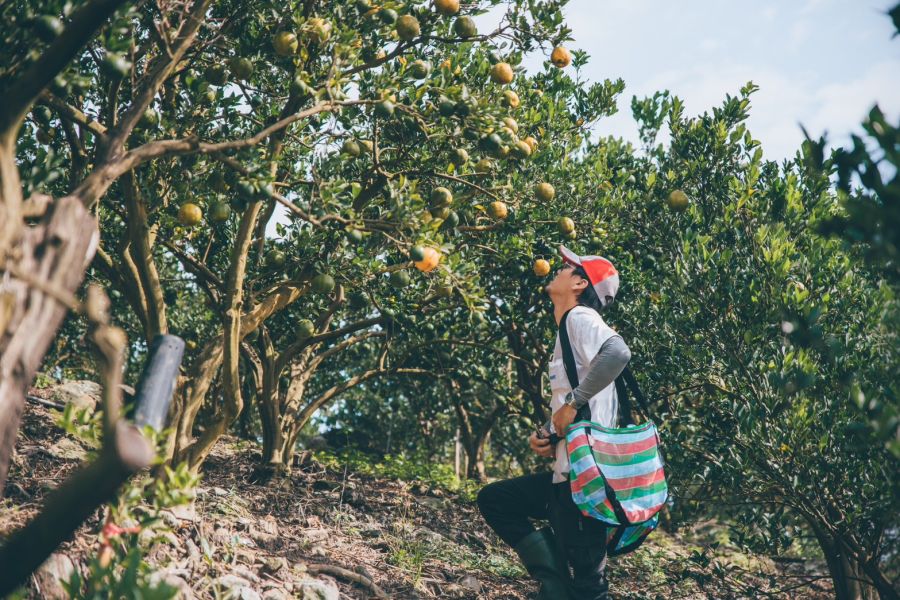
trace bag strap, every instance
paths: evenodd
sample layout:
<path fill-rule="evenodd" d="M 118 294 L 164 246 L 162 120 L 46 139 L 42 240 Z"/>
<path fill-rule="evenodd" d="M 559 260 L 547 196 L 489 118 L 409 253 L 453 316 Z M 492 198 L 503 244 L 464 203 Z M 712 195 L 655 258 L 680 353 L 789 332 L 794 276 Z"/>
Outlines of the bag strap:
<path fill-rule="evenodd" d="M 579 384 L 577 372 L 577 368 L 567 329 L 567 318 L 572 309 L 570 309 L 560 318 L 559 335 L 563 358 L 564 367 L 573 392 Z M 584 420 L 590 420 L 590 407 L 587 403 L 578 410 L 575 421 Z"/>
<path fill-rule="evenodd" d="M 615 378 L 615 382 L 619 407 L 619 414 L 621 424 L 626 426 L 635 424 L 634 412 L 630 398 L 627 384 L 624 377 L 621 374 Z"/>
<path fill-rule="evenodd" d="M 638 382 L 628 366 L 626 365 L 621 375 L 633 393 L 641 409 L 648 418 L 650 418 L 651 412 L 650 414 L 649 406 L 639 387 Z"/>

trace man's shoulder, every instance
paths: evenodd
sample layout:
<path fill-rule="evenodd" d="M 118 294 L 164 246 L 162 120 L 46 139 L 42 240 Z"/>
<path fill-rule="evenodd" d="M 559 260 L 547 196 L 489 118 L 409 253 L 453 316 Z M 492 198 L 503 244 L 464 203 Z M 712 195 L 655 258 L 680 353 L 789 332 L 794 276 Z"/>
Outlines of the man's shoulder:
<path fill-rule="evenodd" d="M 599 325 L 605 328 L 610 328 L 609 326 L 598 312 L 591 308 L 582 305 L 578 305 L 571 310 L 571 315 L 574 321 L 582 322 L 586 322 Z"/>

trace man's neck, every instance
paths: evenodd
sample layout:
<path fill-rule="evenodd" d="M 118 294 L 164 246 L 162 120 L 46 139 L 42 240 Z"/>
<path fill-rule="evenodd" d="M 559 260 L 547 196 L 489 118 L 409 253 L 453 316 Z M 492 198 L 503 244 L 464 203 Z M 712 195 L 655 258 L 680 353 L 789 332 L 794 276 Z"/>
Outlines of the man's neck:
<path fill-rule="evenodd" d="M 554 318 L 557 325 L 558 326 L 564 314 L 578 304 L 576 299 L 573 297 L 562 299 L 554 299 Z"/>

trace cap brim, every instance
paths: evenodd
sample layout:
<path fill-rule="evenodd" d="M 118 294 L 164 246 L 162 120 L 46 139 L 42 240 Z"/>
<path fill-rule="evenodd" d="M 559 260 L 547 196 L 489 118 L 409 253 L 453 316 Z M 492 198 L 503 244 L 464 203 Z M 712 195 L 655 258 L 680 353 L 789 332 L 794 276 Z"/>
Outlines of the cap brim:
<path fill-rule="evenodd" d="M 582 265 L 580 257 L 567 248 L 563 245 L 559 245 L 559 251 L 564 261 L 568 263 L 576 266 L 580 266 Z"/>

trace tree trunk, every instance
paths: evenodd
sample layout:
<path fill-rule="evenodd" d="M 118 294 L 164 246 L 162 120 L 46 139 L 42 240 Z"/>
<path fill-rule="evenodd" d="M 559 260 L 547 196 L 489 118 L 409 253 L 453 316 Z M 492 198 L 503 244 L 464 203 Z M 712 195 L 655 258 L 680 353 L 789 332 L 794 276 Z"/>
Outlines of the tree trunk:
<path fill-rule="evenodd" d="M 896 592 L 889 596 L 890 590 L 877 594 L 875 586 L 866 575 L 862 566 L 853 555 L 849 553 L 841 542 L 835 539 L 816 523 L 810 523 L 825 558 L 833 585 L 836 600 L 873 600 L 877 597 L 886 598 L 896 598 Z"/>
<path fill-rule="evenodd" d="M 170 456 L 173 464 L 196 457 L 191 463 L 198 467 L 207 454 L 199 451 L 200 440 L 193 440 L 193 426 L 197 415 L 207 395 L 210 386 L 223 362 L 224 352 L 224 336 L 220 333 L 207 343 L 193 364 L 183 392 L 177 398 L 176 413 L 178 417 L 175 438 L 172 444 L 173 450 Z M 306 291 L 305 282 L 287 282 L 278 288 L 253 307 L 241 320 L 240 336 L 243 338 L 256 329 L 271 315 L 283 309 L 301 297 Z M 194 455 L 194 449 L 198 450 L 198 455 Z"/>
<path fill-rule="evenodd" d="M 96 220 L 77 197 L 67 196 L 52 204 L 40 225 L 23 229 L 20 240 L 7 257 L 0 256 L 0 263 L 7 275 L 0 274 L 0 497 L 2 495 L 28 388 L 63 319 L 74 302 L 74 295 L 96 250 L 99 238 Z"/>
<path fill-rule="evenodd" d="M 454 443 L 454 473 L 456 478 L 459 479 L 460 477 L 460 453 L 461 449 L 460 430 L 457 426 Z"/>
<path fill-rule="evenodd" d="M 264 411 L 261 403 L 259 412 L 264 421 L 263 432 L 263 441 L 261 467 L 272 472 L 286 472 L 286 461 L 290 461 L 290 456 L 285 455 L 285 442 L 284 427 L 277 412 L 269 410 Z M 277 393 L 274 397 L 262 399 L 265 404 L 278 403 Z M 266 416 L 262 417 L 265 412 Z"/>
<path fill-rule="evenodd" d="M 262 427 L 262 462 L 267 463 L 272 461 L 277 449 L 281 444 L 281 439 L 280 412 L 278 408 L 279 400 L 277 390 L 264 386 L 258 398 L 258 409 Z"/>
<path fill-rule="evenodd" d="M 877 591 L 880 600 L 898 600 L 900 594 L 895 587 L 885 576 L 874 560 L 872 562 L 862 565 L 862 570 L 873 583 Z"/>
<path fill-rule="evenodd" d="M 302 401 L 308 380 L 316 369 L 304 370 L 305 362 L 298 363 L 290 366 L 291 379 L 282 401 L 276 392 L 271 399 L 272 406 L 269 410 L 271 422 L 265 427 L 271 428 L 268 444 L 264 440 L 263 457 L 263 466 L 275 475 L 285 474 L 289 473 L 295 444 L 299 430 L 294 430 L 295 419 L 293 415 Z M 272 385 L 276 384 L 280 375 L 272 370 Z M 280 364 L 277 360 L 273 364 Z"/>
<path fill-rule="evenodd" d="M 487 481 L 484 460 L 484 440 L 481 440 L 481 443 L 477 443 L 465 446 L 467 470 L 466 475 L 467 479 L 471 479 L 483 483 Z"/>
<path fill-rule="evenodd" d="M 221 338 L 217 337 L 206 345 L 192 365 L 184 384 L 176 398 L 175 416 L 177 417 L 173 434 L 171 458 L 173 465 L 187 459 L 187 453 L 193 442 L 193 426 L 197 415 L 221 365 L 223 351 Z"/>

